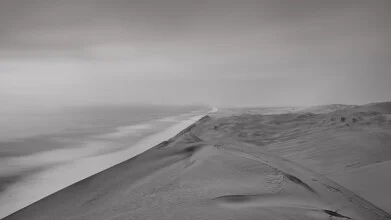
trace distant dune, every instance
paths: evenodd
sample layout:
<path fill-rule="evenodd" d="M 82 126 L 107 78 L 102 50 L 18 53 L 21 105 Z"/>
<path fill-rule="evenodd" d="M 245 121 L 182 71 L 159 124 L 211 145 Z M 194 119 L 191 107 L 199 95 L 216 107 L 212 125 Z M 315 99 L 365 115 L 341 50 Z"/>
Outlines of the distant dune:
<path fill-rule="evenodd" d="M 307 108 L 278 108 L 222 109 L 205 117 L 175 137 L 131 159 L 62 190 L 13 214 L 5 219 L 165 219 L 169 220 L 196 219 L 278 219 L 310 220 L 343 219 L 366 220 L 391 219 L 391 199 L 391 176 L 387 173 L 391 168 L 391 103 L 375 103 L 361 106 L 330 105 Z"/>

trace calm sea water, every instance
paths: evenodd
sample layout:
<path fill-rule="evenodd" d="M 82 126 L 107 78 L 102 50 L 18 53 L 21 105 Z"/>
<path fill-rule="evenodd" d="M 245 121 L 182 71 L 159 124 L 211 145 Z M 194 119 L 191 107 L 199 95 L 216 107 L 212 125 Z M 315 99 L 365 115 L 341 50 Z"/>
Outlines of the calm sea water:
<path fill-rule="evenodd" d="M 30 204 L 80 180 L 128 159 L 173 136 L 212 109 L 205 107 L 168 107 L 146 106 L 98 107 L 64 109 L 58 112 L 26 114 L 2 114 L 0 149 L 0 219 Z"/>
<path fill-rule="evenodd" d="M 210 108 L 191 106 L 184 107 L 150 106 L 117 106 L 113 107 L 101 106 L 94 107 L 70 108 L 50 112 L 18 113 L 0 114 L 0 193 L 9 185 L 26 175 L 53 166 L 74 161 L 82 158 L 100 155 L 123 150 L 140 140 L 150 135 L 157 133 L 174 124 L 192 115 L 203 114 Z"/>
<path fill-rule="evenodd" d="M 27 111 L 16 113 L 11 112 L 0 114 L 0 157 L 11 156 L 18 156 L 70 146 L 75 146 L 94 136 L 114 132 L 118 129 L 125 129 L 126 126 L 138 125 L 138 127 L 129 128 L 129 136 L 136 137 L 149 130 L 154 130 L 146 125 L 139 125 L 147 122 L 188 113 L 195 111 L 202 111 L 208 108 L 189 106 L 185 107 L 149 106 L 116 106 L 112 107 L 102 106 L 94 106 L 96 107 L 70 108 L 53 111 L 40 112 L 35 111 L 31 113 Z M 130 135 L 131 131 L 135 134 Z"/>

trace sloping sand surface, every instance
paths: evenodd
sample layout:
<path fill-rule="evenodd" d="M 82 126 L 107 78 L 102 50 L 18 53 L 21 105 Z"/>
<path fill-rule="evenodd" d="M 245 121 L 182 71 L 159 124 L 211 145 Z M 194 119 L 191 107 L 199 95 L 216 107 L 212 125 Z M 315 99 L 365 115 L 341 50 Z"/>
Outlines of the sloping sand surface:
<path fill-rule="evenodd" d="M 127 160 L 149 149 L 170 137 L 172 137 L 198 120 L 203 117 L 198 115 L 190 117 L 190 115 L 183 118 L 180 122 L 175 124 L 161 132 L 154 134 L 143 139 L 133 145 L 118 151 L 114 151 L 104 154 L 100 154 L 78 158 L 76 157 L 67 163 L 63 163 L 43 169 L 37 171 L 23 176 L 14 176 L 2 180 L 2 182 L 11 182 L 10 184 L 6 184 L 0 197 L 0 219 L 33 203 L 70 185 L 113 166 L 119 163 Z M 62 154 L 58 155 L 54 152 L 48 152 L 49 157 L 39 157 L 33 156 L 33 161 L 43 162 L 45 158 L 49 159 L 49 162 L 58 160 L 64 157 Z M 15 163 L 15 168 L 18 169 L 18 163 Z M 30 163 L 32 161 L 28 158 L 27 162 Z M 65 158 L 73 158 L 65 155 Z M 5 160 L 6 165 L 9 165 Z"/>
<path fill-rule="evenodd" d="M 315 219 L 351 219 L 358 220 L 391 219 L 391 215 L 354 193 L 330 179 L 336 173 L 347 172 L 382 161 L 391 160 L 390 137 L 390 122 L 383 116 L 387 111 L 374 113 L 367 110 L 349 106 L 335 111 L 320 113 L 301 112 L 284 114 L 260 115 L 253 109 L 251 114 L 235 110 L 213 114 L 185 130 L 175 137 L 133 158 L 51 195 L 10 216 L 5 219 L 171 219 L 175 220 L 190 219 L 292 219 L 298 220 Z M 385 190 L 390 194 L 389 188 L 376 190 Z"/>
<path fill-rule="evenodd" d="M 330 176 L 331 179 L 353 191 L 355 193 L 365 198 L 384 210 L 391 213 L 391 198 L 390 194 L 391 178 L 391 161 L 385 161 L 385 162 L 373 164 L 350 171 L 334 174 Z"/>

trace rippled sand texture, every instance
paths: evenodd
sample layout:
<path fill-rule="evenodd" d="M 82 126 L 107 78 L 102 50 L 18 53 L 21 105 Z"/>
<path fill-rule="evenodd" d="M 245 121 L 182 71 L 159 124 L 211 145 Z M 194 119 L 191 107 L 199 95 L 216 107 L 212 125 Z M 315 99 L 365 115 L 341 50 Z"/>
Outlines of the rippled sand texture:
<path fill-rule="evenodd" d="M 366 172 L 352 172 L 358 169 L 391 160 L 390 133 L 391 123 L 387 117 L 391 112 L 390 103 L 361 106 L 339 106 L 330 108 L 325 105 L 320 113 L 317 109 L 297 109 L 270 115 L 263 115 L 256 110 L 238 109 L 222 110 L 203 119 L 174 138 L 155 147 L 142 154 L 75 184 L 32 205 L 12 215 L 8 219 L 205 219 L 295 219 L 299 220 L 322 219 L 347 219 L 362 220 L 391 219 L 391 215 L 376 206 L 384 205 L 381 200 L 368 202 L 365 198 L 333 181 L 333 175 L 345 172 L 355 175 L 354 181 L 366 178 Z M 386 175 L 380 172 L 376 175 L 372 172 L 371 177 L 376 181 L 386 180 Z M 373 193 L 380 190 L 387 194 L 391 193 L 389 189 L 372 188 Z"/>

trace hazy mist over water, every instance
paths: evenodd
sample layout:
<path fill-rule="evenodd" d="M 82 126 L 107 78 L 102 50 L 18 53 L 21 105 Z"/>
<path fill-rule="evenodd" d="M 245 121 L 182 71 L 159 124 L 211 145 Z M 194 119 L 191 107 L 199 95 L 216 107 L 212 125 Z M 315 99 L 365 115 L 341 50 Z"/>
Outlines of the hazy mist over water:
<path fill-rule="evenodd" d="M 88 135 L 104 133 L 111 129 L 121 126 L 134 124 L 171 116 L 175 116 L 197 110 L 207 109 L 206 107 L 198 106 L 161 106 L 142 105 L 138 106 L 100 106 L 78 107 L 70 107 L 59 110 L 43 111 L 28 111 L 24 113 L 9 113 L 0 115 L 0 140 L 11 139 L 17 139 L 40 135 L 55 134 L 67 134 L 68 136 L 77 135 Z"/>
<path fill-rule="evenodd" d="M 253 218 L 259 214 L 265 218 L 328 219 L 335 217 L 349 219 L 376 219 L 385 213 L 327 178 L 328 174 L 389 162 L 390 124 L 391 103 L 374 103 L 391 100 L 391 0 L 0 0 L 0 219 L 16 212 L 12 217 L 43 218 L 96 218 L 163 219 L 206 219 Z M 354 185 L 364 185 L 372 180 L 371 190 L 385 198 L 388 187 L 384 172 L 373 172 L 373 180 L 364 175 Z M 357 106 L 348 104 L 372 104 Z"/>
<path fill-rule="evenodd" d="M 12 115 L 2 115 L 0 119 L 0 196 L 3 189 L 16 180 L 11 179 L 7 182 L 7 178 L 25 176 L 43 169 L 92 157 L 114 153 L 120 151 L 130 150 L 139 142 L 151 136 L 162 133 L 171 126 L 195 116 L 205 114 L 210 108 L 199 106 L 174 107 L 166 106 L 88 106 L 90 107 L 69 108 L 65 110 L 42 113 Z"/>
<path fill-rule="evenodd" d="M 68 107 L 61 111 L 41 112 L 36 112 L 32 114 L 1 114 L 0 133 L 0 219 L 5 216 L 67 186 L 131 158 L 172 137 L 200 118 L 212 109 L 204 106 L 134 106 L 104 106 Z"/>

